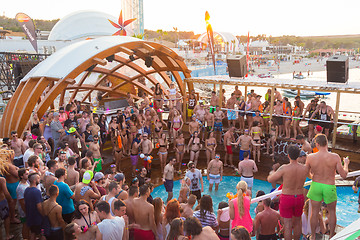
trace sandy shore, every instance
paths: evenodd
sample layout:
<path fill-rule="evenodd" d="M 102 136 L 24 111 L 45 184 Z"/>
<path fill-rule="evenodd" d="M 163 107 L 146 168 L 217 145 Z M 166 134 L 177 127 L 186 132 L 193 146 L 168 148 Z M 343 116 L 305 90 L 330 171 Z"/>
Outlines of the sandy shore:
<path fill-rule="evenodd" d="M 262 65 L 259 69 L 257 66 L 254 68 L 255 72 L 255 74 L 260 74 L 271 73 L 274 75 L 278 74 L 293 73 L 294 71 L 299 74 L 300 70 L 305 76 L 307 73 L 307 71 L 313 72 L 318 71 L 326 71 L 326 60 L 325 58 L 322 60 L 317 61 L 316 59 L 303 59 L 302 62 L 295 64 L 291 61 L 286 62 L 282 62 L 281 61 L 279 70 L 278 71 L 277 65 L 273 66 L 266 66 Z M 351 60 L 349 61 L 350 68 L 360 67 L 360 62 Z"/>

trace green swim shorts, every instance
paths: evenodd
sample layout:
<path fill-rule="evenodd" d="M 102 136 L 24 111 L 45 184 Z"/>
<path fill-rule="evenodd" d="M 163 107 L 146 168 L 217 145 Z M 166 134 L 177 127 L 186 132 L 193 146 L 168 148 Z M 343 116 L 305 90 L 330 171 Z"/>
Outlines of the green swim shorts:
<path fill-rule="evenodd" d="M 210 110 L 209 108 L 210 111 L 208 112 L 213 113 L 216 111 L 216 107 L 214 106 L 210 106 Z"/>
<path fill-rule="evenodd" d="M 93 161 L 94 159 L 94 164 L 96 164 L 95 168 L 94 169 L 95 172 L 100 172 L 102 169 L 102 163 L 100 162 L 101 160 L 101 158 L 94 158 Z"/>
<path fill-rule="evenodd" d="M 336 201 L 337 199 L 336 185 L 332 185 L 315 182 L 313 181 L 311 184 L 307 197 L 312 200 L 317 201 L 319 202 L 323 200 L 326 204 L 329 204 Z"/>

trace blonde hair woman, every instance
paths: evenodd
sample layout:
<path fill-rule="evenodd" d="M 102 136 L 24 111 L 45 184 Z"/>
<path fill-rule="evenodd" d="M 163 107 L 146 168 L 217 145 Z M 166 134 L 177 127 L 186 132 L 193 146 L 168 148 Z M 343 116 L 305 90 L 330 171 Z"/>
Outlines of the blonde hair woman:
<path fill-rule="evenodd" d="M 250 215 L 250 197 L 246 195 L 247 191 L 247 183 L 244 181 L 239 181 L 236 187 L 237 191 L 237 197 L 231 200 L 229 204 L 230 212 L 229 210 L 230 216 L 230 217 L 233 221 L 232 220 L 232 225 L 231 227 L 233 228 L 237 226 L 243 226 L 247 229 L 249 233 L 251 233 L 253 229 L 253 225 L 251 216 Z"/>

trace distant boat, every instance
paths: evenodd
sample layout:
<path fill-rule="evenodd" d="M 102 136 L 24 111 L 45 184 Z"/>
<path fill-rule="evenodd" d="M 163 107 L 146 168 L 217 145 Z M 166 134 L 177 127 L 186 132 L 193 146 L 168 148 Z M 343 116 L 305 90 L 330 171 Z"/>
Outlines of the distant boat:
<path fill-rule="evenodd" d="M 258 77 L 261 78 L 274 78 L 274 76 L 270 73 L 266 74 L 259 74 Z"/>
<path fill-rule="evenodd" d="M 330 93 L 328 92 L 323 92 L 311 91 L 301 90 L 300 93 L 300 97 L 308 98 L 318 96 L 323 96 L 330 95 Z M 290 89 L 284 89 L 285 94 L 292 96 L 297 96 L 298 94 L 298 90 Z"/>
<path fill-rule="evenodd" d="M 293 78 L 298 79 L 304 79 L 305 77 L 303 75 L 297 74 L 296 75 L 295 74 Z"/>

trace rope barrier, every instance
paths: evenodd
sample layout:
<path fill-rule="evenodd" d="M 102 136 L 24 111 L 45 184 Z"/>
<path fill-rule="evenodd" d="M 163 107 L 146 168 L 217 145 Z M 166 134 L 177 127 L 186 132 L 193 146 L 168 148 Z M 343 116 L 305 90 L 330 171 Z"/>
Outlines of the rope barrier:
<path fill-rule="evenodd" d="M 289 119 L 298 118 L 301 120 L 305 120 L 319 122 L 330 123 L 334 123 L 334 121 L 323 120 L 319 119 L 313 119 L 301 117 L 295 117 L 284 115 L 280 115 L 274 114 L 271 116 L 286 118 L 291 118 Z M 237 112 L 252 113 L 257 113 L 254 111 L 248 111 L 235 109 L 221 108 L 221 110 L 229 110 Z M 351 123 L 341 122 L 337 122 L 338 124 L 347 125 L 359 126 L 360 124 L 360 123 Z M 270 116 L 270 114 L 268 113 L 260 113 L 263 115 Z"/>

